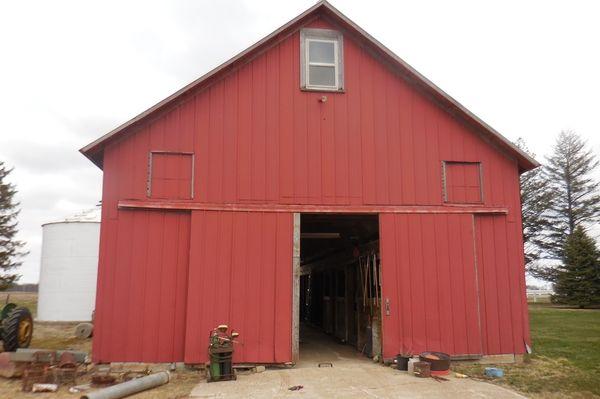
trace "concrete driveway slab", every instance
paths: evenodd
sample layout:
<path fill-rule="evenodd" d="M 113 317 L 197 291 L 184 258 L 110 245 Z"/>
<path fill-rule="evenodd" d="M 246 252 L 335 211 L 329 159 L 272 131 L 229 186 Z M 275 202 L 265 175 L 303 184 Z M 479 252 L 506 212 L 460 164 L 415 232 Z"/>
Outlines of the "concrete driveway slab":
<path fill-rule="evenodd" d="M 203 382 L 197 385 L 190 394 L 191 398 L 326 398 L 458 398 L 462 399 L 479 398 L 525 398 L 520 394 L 492 384 L 466 379 L 449 378 L 448 382 L 438 382 L 432 379 L 421 379 L 391 368 L 367 362 L 361 362 L 354 366 L 347 366 L 327 368 L 308 367 L 289 369 L 273 369 L 257 374 L 239 375 L 237 381 L 233 381 L 209 383 Z M 287 388 L 302 384 L 302 390 L 291 391 Z"/>

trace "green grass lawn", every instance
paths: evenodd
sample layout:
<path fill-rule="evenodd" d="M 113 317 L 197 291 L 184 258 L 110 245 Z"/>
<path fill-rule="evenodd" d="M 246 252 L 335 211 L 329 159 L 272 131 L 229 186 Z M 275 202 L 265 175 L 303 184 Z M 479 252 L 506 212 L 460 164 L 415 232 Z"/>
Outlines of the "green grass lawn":
<path fill-rule="evenodd" d="M 600 310 L 585 310 L 558 308 L 546 305 L 530 305 L 530 319 L 534 353 L 526 359 L 526 363 L 515 365 L 499 365 L 505 372 L 505 377 L 497 382 L 510 386 L 532 397 L 545 398 L 581 398 L 600 397 Z M 455 369 L 472 376 L 481 376 L 485 366 L 479 365 L 457 366 Z"/>

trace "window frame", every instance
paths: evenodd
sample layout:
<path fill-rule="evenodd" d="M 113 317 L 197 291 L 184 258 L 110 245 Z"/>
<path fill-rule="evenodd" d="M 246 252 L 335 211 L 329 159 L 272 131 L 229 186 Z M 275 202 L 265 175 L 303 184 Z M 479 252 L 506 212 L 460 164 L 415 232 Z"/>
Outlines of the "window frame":
<path fill-rule="evenodd" d="M 344 82 L 343 41 L 343 35 L 338 31 L 326 29 L 321 29 L 307 28 L 300 31 L 300 75 L 301 89 L 309 91 L 318 91 L 339 92 L 344 91 Z M 334 44 L 334 63 L 310 62 L 309 51 L 310 47 L 309 42 L 321 42 Z M 309 77 L 309 72 L 310 66 L 319 66 L 334 67 L 335 86 L 328 86 L 310 84 Z"/>
<path fill-rule="evenodd" d="M 480 161 L 453 161 L 443 160 L 442 163 L 442 171 L 443 201 L 445 204 L 456 205 L 456 204 L 463 205 L 479 205 L 484 204 L 485 200 L 484 195 L 483 168 L 483 163 Z M 462 202 L 450 201 L 448 198 L 447 175 L 447 164 L 456 165 L 475 165 L 478 167 L 479 179 L 479 184 L 480 200 L 475 202 Z"/>
<path fill-rule="evenodd" d="M 153 158 L 154 154 L 169 155 L 182 155 L 191 156 L 191 166 L 190 189 L 190 199 L 181 199 L 178 201 L 186 201 L 193 200 L 195 196 L 194 189 L 195 157 L 194 152 L 176 151 L 152 150 L 148 154 L 148 165 L 146 187 L 146 197 L 149 199 L 157 199 L 152 197 L 153 164 Z"/>

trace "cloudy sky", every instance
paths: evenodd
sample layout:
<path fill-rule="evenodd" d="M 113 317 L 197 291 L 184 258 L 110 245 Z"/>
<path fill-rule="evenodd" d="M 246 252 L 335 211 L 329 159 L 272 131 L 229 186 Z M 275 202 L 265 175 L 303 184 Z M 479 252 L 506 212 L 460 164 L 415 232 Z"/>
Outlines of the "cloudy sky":
<path fill-rule="evenodd" d="M 95 205 L 101 197 L 101 171 L 79 153 L 77 149 L 124 122 L 273 31 L 311 5 L 315 1 L 111 1 L 0 1 L 0 160 L 15 168 L 10 180 L 18 185 L 21 206 L 20 235 L 30 251 L 22 268 L 22 282 L 38 282 L 42 223 L 59 219 Z M 577 130 L 600 154 L 600 25 L 597 20 L 600 10 L 593 1 L 421 1 L 333 0 L 334 5 L 431 80 L 511 140 L 523 137 L 541 159 L 561 129 Z"/>

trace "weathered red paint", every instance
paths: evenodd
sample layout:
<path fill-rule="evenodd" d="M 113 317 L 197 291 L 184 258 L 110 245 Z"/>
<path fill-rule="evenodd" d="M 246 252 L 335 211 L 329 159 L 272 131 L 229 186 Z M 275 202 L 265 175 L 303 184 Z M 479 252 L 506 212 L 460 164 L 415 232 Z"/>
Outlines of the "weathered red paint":
<path fill-rule="evenodd" d="M 98 274 L 98 292 L 95 311 L 93 350 L 94 361 L 100 362 L 115 361 L 170 362 L 174 359 L 183 359 L 186 318 L 186 304 L 188 289 L 188 267 L 190 224 L 189 213 L 182 212 L 132 211 L 118 211 L 114 219 L 103 217 L 101 231 L 101 249 Z"/>
<path fill-rule="evenodd" d="M 291 362 L 291 212 L 305 210 L 382 212 L 380 224 L 385 295 L 394 306 L 390 316 L 384 316 L 384 349 L 386 357 L 405 350 L 437 349 L 457 354 L 522 353 L 529 339 L 525 295 L 519 195 L 519 165 L 513 154 L 495 147 L 459 117 L 446 111 L 410 79 L 403 77 L 335 18 L 310 15 L 240 65 L 228 69 L 194 91 L 185 93 L 177 102 L 136 123 L 127 134 L 103 146 L 104 175 L 101 243 L 93 355 L 94 361 L 204 361 L 208 330 L 223 321 L 238 329 L 245 344 L 238 349 L 237 359 L 249 362 Z M 300 91 L 299 26 L 339 29 L 344 33 L 345 93 L 324 93 Z M 152 150 L 194 154 L 193 199 L 173 191 L 171 201 L 147 198 L 148 155 Z M 482 203 L 449 207 L 442 192 L 442 162 L 481 162 Z M 166 185 L 160 197 L 170 196 Z M 326 94 L 327 102 L 317 101 Z"/>
<path fill-rule="evenodd" d="M 194 211 L 192 217 L 190 267 L 188 283 L 190 287 L 187 304 L 187 322 L 185 345 L 185 363 L 199 363 L 207 361 L 207 346 L 208 332 L 220 324 L 227 324 L 241 333 L 235 352 L 234 362 L 284 363 L 291 360 L 291 342 L 292 264 L 293 222 L 291 213 Z"/>
<path fill-rule="evenodd" d="M 452 355 L 479 355 L 483 354 L 477 293 L 477 276 L 474 246 L 473 215 L 397 215 L 385 214 L 380 216 L 383 297 L 389 299 L 390 315 L 383 317 L 384 337 L 384 357 L 392 358 L 397 353 L 418 353 L 428 350 L 443 351 Z"/>
<path fill-rule="evenodd" d="M 148 200 L 144 201 L 136 200 L 118 200 L 118 209 L 143 209 L 166 210 L 200 210 L 223 211 L 260 211 L 294 213 L 332 213 L 339 214 L 400 213 L 455 214 L 455 213 L 470 214 L 508 214 L 508 208 L 449 204 L 441 206 L 392 205 L 318 205 L 284 204 L 238 203 L 234 204 L 212 203 L 199 203 L 165 200 Z"/>

